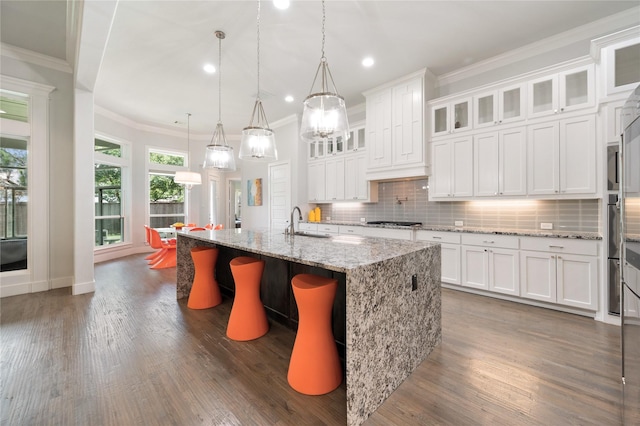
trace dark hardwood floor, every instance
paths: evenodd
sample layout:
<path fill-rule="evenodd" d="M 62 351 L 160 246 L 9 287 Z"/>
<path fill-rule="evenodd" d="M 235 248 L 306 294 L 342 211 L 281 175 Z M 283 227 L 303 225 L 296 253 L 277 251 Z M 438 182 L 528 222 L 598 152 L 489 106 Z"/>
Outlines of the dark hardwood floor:
<path fill-rule="evenodd" d="M 315 397 L 301 395 L 289 388 L 286 378 L 288 361 L 295 333 L 273 322 L 269 334 L 253 342 L 234 342 L 226 338 L 225 329 L 231 305 L 230 300 L 213 309 L 198 311 L 187 309 L 185 300 L 175 300 L 175 269 L 149 271 L 141 254 L 96 265 L 96 293 L 71 297 L 69 288 L 0 299 L 0 371 L 1 385 L 0 420 L 2 425 L 267 425 L 346 424 L 345 385 L 328 395 Z M 368 425 L 617 425 L 621 424 L 619 328 L 577 316 L 443 289 L 443 342 L 367 421 Z"/>

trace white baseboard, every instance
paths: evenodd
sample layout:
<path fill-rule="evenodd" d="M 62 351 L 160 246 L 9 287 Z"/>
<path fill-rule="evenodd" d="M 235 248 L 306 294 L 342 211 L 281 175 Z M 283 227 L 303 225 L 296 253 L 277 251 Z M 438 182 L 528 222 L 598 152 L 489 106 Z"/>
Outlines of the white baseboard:
<path fill-rule="evenodd" d="M 77 283 L 72 285 L 72 295 L 77 295 L 91 293 L 91 292 L 95 292 L 95 281 L 89 281 L 91 282 L 81 283 Z"/>
<path fill-rule="evenodd" d="M 119 247 L 104 249 L 99 249 L 94 251 L 94 263 L 98 263 L 120 258 L 131 255 L 135 254 L 146 253 L 150 253 L 156 250 L 148 246 L 143 246 L 133 247 L 130 245 L 124 245 Z"/>
<path fill-rule="evenodd" d="M 29 293 L 31 288 L 31 283 L 17 283 L 19 284 L 3 285 L 0 288 L 0 298 L 9 297 Z"/>
<path fill-rule="evenodd" d="M 57 289 L 62 288 L 71 287 L 73 282 L 73 278 L 71 277 L 61 277 L 63 278 L 58 278 L 50 280 L 50 289 Z"/>
<path fill-rule="evenodd" d="M 49 288 L 49 282 L 46 280 L 42 280 L 44 281 L 40 281 L 32 282 L 30 292 L 33 293 L 38 292 L 47 291 L 51 288 Z"/>

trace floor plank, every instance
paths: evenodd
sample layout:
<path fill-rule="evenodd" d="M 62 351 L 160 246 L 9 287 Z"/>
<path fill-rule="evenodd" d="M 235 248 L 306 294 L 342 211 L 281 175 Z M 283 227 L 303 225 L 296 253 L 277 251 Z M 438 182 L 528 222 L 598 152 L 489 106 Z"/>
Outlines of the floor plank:
<path fill-rule="evenodd" d="M 345 425 L 346 414 L 344 385 L 326 396 L 312 397 L 299 394 L 287 386 L 286 371 L 295 333 L 273 322 L 269 334 L 253 342 L 233 342 L 224 335 L 231 304 L 228 300 L 216 308 L 198 311 L 186 308 L 186 300 L 175 300 L 175 269 L 149 271 L 142 254 L 96 265 L 96 293 L 71 297 L 69 288 L 0 299 L 0 376 L 1 380 L 0 425 L 302 425 Z M 619 328 L 574 315 L 443 289 L 443 342 L 367 421 L 366 425 L 554 425 L 558 424 L 619 425 L 621 417 L 620 402 Z"/>

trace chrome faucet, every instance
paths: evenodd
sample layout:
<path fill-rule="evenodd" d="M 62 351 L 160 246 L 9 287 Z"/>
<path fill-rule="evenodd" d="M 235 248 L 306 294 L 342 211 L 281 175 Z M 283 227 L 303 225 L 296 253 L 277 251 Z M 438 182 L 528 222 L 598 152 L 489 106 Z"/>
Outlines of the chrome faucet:
<path fill-rule="evenodd" d="M 303 219 L 300 208 L 296 205 L 292 210 L 290 217 L 290 224 L 288 228 L 289 229 L 289 233 L 293 235 L 295 233 L 294 220 L 294 213 L 297 208 L 299 215 L 299 221 L 303 220 Z"/>

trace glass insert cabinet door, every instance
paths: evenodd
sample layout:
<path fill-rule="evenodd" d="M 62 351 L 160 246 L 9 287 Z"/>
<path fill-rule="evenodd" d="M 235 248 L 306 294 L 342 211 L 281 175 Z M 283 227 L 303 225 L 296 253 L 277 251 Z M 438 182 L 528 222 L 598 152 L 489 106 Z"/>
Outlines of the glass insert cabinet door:
<path fill-rule="evenodd" d="M 446 103 L 432 106 L 432 135 L 437 136 L 471 129 L 472 120 L 471 111 L 471 98 L 466 98 Z"/>

